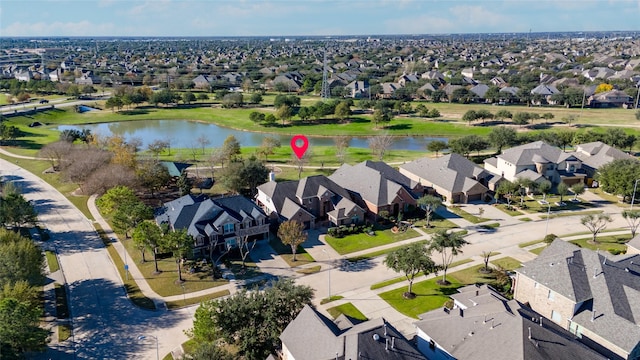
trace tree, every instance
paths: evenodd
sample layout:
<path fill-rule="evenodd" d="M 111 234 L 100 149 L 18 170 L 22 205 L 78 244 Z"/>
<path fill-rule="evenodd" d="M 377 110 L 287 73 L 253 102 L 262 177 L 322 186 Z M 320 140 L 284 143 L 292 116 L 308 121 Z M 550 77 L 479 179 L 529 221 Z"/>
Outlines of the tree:
<path fill-rule="evenodd" d="M 265 136 L 262 141 L 261 145 L 258 149 L 258 153 L 264 156 L 266 163 L 268 160 L 268 156 L 273 154 L 276 148 L 277 148 L 281 147 L 281 143 L 280 140 L 272 136 Z"/>
<path fill-rule="evenodd" d="M 196 140 L 200 146 L 202 150 L 202 155 L 206 154 L 205 153 L 205 147 L 209 145 L 211 142 L 209 138 L 205 135 L 200 135 Z"/>
<path fill-rule="evenodd" d="M 296 257 L 297 247 L 306 241 L 307 235 L 304 229 L 304 225 L 296 220 L 288 220 L 280 224 L 277 234 L 283 244 L 291 247 L 294 262 L 296 261 Z"/>
<path fill-rule="evenodd" d="M 442 229 L 433 234 L 428 249 L 431 251 L 436 251 L 440 253 L 442 261 L 441 268 L 443 271 L 443 279 L 437 282 L 442 285 L 450 284 L 446 279 L 446 275 L 448 268 L 451 264 L 455 256 L 462 253 L 461 249 L 465 245 L 469 243 L 464 239 L 462 234 L 457 232 L 449 232 L 445 229 Z"/>
<path fill-rule="evenodd" d="M 162 235 L 160 228 L 154 223 L 150 221 L 143 221 L 135 226 L 132 234 L 132 238 L 134 243 L 140 252 L 142 257 L 142 263 L 146 262 L 145 255 L 147 249 L 154 251 L 154 259 L 156 266 L 156 272 L 158 272 L 157 262 L 155 254 Z"/>
<path fill-rule="evenodd" d="M 194 101 L 196 101 L 196 96 L 191 92 L 189 91 L 182 94 L 182 100 L 184 104 L 189 104 Z"/>
<path fill-rule="evenodd" d="M 197 345 L 193 351 L 188 354 L 186 354 L 184 359 L 191 360 L 209 360 L 213 359 L 218 360 L 232 360 L 237 359 L 237 356 L 229 352 L 227 349 L 216 342 L 204 342 Z"/>
<path fill-rule="evenodd" d="M 430 226 L 431 215 L 436 209 L 442 205 L 442 201 L 439 197 L 431 195 L 425 195 L 417 200 L 417 205 L 425 211 L 425 215 L 426 223 L 425 227 L 429 228 Z"/>
<path fill-rule="evenodd" d="M 336 156 L 339 160 L 342 165 L 345 161 L 345 156 L 350 143 L 352 139 L 351 137 L 347 136 L 338 136 L 334 138 L 334 143 L 336 151 Z"/>
<path fill-rule="evenodd" d="M 379 161 L 383 160 L 384 156 L 389 149 L 393 143 L 393 137 L 387 133 L 377 136 L 370 137 L 368 140 L 369 147 L 372 151 L 373 154 L 377 157 Z"/>
<path fill-rule="evenodd" d="M 377 128 L 379 122 L 389 122 L 391 119 L 391 115 L 388 109 L 375 109 L 372 116 L 373 119 L 375 124 L 375 128 Z"/>
<path fill-rule="evenodd" d="M 483 270 L 484 270 L 485 274 L 489 272 L 488 262 L 489 264 L 490 257 L 494 254 L 490 251 L 483 251 L 481 255 L 482 255 L 484 266 Z"/>
<path fill-rule="evenodd" d="M 396 272 L 404 273 L 409 283 L 407 292 L 402 295 L 406 298 L 415 298 L 415 295 L 412 291 L 412 287 L 415 276 L 416 276 L 422 272 L 426 275 L 437 271 L 437 267 L 430 257 L 430 250 L 426 248 L 424 244 L 420 243 L 413 243 L 405 247 L 402 247 L 388 254 L 384 261 L 385 265 Z"/>
<path fill-rule="evenodd" d="M 552 187 L 552 183 L 548 180 L 544 179 L 546 180 L 542 180 L 537 186 L 538 191 L 543 194 L 543 201 L 547 200 L 546 199 L 546 195 L 548 194 Z"/>
<path fill-rule="evenodd" d="M 511 119 L 513 115 L 512 114 L 510 111 L 506 110 L 500 110 L 495 114 L 495 118 L 501 120 L 501 121 L 504 119 Z"/>
<path fill-rule="evenodd" d="M 640 225 L 640 210 L 625 210 L 622 212 L 622 216 L 627 222 L 631 231 L 631 234 L 632 238 L 635 237 L 637 230 Z"/>
<path fill-rule="evenodd" d="M 34 225 L 37 221 L 37 213 L 31 203 L 25 199 L 23 195 L 16 190 L 8 191 L 9 187 L 5 185 L 2 193 L 0 193 L 0 225 L 5 227 L 10 225 L 16 228 L 26 225 Z"/>
<path fill-rule="evenodd" d="M 225 108 L 237 108 L 242 107 L 244 103 L 244 99 L 242 93 L 236 92 L 235 92 L 224 95 L 222 101 L 222 107 Z"/>
<path fill-rule="evenodd" d="M 243 356 L 249 360 L 265 359 L 271 354 L 275 353 L 280 346 L 279 336 L 287 325 L 295 318 L 305 305 L 310 303 L 313 296 L 313 291 L 309 286 L 296 285 L 292 279 L 283 279 L 272 283 L 262 291 L 248 291 L 243 289 L 222 300 L 211 300 L 203 303 L 196 311 L 193 331 L 194 339 L 207 339 L 220 338 L 226 342 L 236 346 L 240 353 L 236 358 Z"/>
<path fill-rule="evenodd" d="M 603 166 L 596 172 L 595 177 L 603 191 L 616 195 L 619 195 L 623 197 L 623 201 L 629 201 L 633 196 L 634 187 L 636 179 L 640 178 L 640 163 L 635 159 L 630 158 L 628 159 L 617 159 Z"/>
<path fill-rule="evenodd" d="M 469 110 L 465 112 L 462 118 L 462 120 L 470 124 L 477 119 L 477 116 L 475 111 L 473 110 Z"/>
<path fill-rule="evenodd" d="M 544 121 L 547 122 L 550 120 L 554 119 L 554 117 L 555 117 L 553 113 L 551 113 L 547 112 L 547 113 L 542 114 L 542 118 L 546 120 Z"/>
<path fill-rule="evenodd" d="M 230 163 L 229 166 L 221 171 L 221 184 L 229 191 L 239 193 L 246 189 L 251 194 L 255 194 L 258 185 L 265 182 L 268 179 L 269 169 L 265 167 L 263 163 L 253 156 L 243 162 L 238 161 Z"/>
<path fill-rule="evenodd" d="M 516 130 L 510 127 L 502 126 L 498 126 L 493 128 L 488 135 L 488 139 L 490 144 L 497 149 L 497 153 L 501 153 L 503 148 L 504 147 L 513 146 L 517 141 L 517 134 Z"/>
<path fill-rule="evenodd" d="M 518 188 L 517 192 L 518 191 L 521 197 L 520 206 L 524 206 L 524 197 L 527 193 L 527 191 L 532 191 L 536 184 L 533 180 L 523 177 L 518 177 L 515 183 Z"/>
<path fill-rule="evenodd" d="M 42 251 L 33 241 L 22 236 L 18 233 L 0 228 L 0 258 L 0 284 L 14 284 L 19 281 L 25 281 L 31 285 L 41 285 L 43 278 L 42 274 L 44 265 Z"/>
<path fill-rule="evenodd" d="M 241 154 L 241 149 L 239 141 L 233 135 L 229 135 L 224 141 L 221 150 L 225 161 L 231 161 L 237 158 L 237 156 Z"/>
<path fill-rule="evenodd" d="M 130 188 L 126 186 L 117 186 L 110 189 L 103 195 L 96 200 L 96 204 L 103 214 L 104 215 L 111 216 L 121 205 L 139 201 L 134 191 Z"/>
<path fill-rule="evenodd" d="M 503 196 L 506 200 L 507 198 L 507 205 L 510 206 L 513 198 L 513 195 L 519 190 L 520 186 L 507 180 L 500 182 L 496 190 L 496 194 L 500 196 Z"/>
<path fill-rule="evenodd" d="M 209 98 L 208 94 L 207 94 L 203 92 L 197 95 L 197 100 L 204 101 L 209 100 Z"/>
<path fill-rule="evenodd" d="M 129 238 L 129 231 L 137 226 L 140 222 L 153 218 L 153 210 L 148 206 L 141 202 L 140 200 L 136 199 L 135 201 L 127 202 L 119 205 L 115 212 L 113 213 L 112 220 L 113 226 L 115 230 L 124 234 L 125 238 Z"/>
<path fill-rule="evenodd" d="M 613 222 L 609 214 L 600 213 L 602 214 L 591 214 L 581 217 L 581 224 L 585 226 L 591 232 L 593 236 L 591 241 L 594 243 L 597 243 L 597 234 L 606 228 L 608 223 Z"/>
<path fill-rule="evenodd" d="M 488 147 L 488 143 L 484 139 L 477 135 L 468 135 L 463 137 L 455 139 L 451 139 L 449 142 L 449 148 L 452 152 L 460 154 L 468 158 L 472 151 L 477 151 L 478 153 Z"/>
<path fill-rule="evenodd" d="M 351 114 L 351 111 L 349 103 L 345 101 L 342 101 L 336 106 L 334 115 L 339 119 L 343 121 L 348 118 Z"/>
<path fill-rule="evenodd" d="M 158 161 L 156 160 L 141 161 L 136 170 L 136 174 L 141 186 L 149 190 L 152 196 L 155 196 L 155 192 L 162 187 L 167 185 L 171 178 L 167 168 Z"/>
<path fill-rule="evenodd" d="M 432 140 L 434 141 L 430 141 L 427 145 L 427 150 L 433 152 L 435 152 L 436 157 L 438 157 L 438 153 L 443 150 L 447 148 L 448 146 L 446 142 L 439 140 Z"/>
<path fill-rule="evenodd" d="M 41 309 L 31 306 L 30 302 L 19 301 L 11 297 L 0 300 L 0 356 L 3 358 L 20 358 L 27 351 L 42 351 L 46 346 L 49 331 L 39 327 L 40 323 Z"/>
<path fill-rule="evenodd" d="M 579 183 L 573 184 L 570 188 L 571 190 L 574 194 L 574 199 L 572 200 L 577 201 L 578 196 L 583 194 L 586 190 L 584 184 L 580 182 Z"/>
<path fill-rule="evenodd" d="M 173 231 L 170 231 L 163 236 L 162 241 L 165 249 L 171 252 L 176 262 L 178 273 L 178 281 L 183 282 L 181 267 L 182 260 L 191 253 L 194 243 L 193 238 L 187 233 L 186 229 L 178 229 Z"/>
<path fill-rule="evenodd" d="M 50 162 L 53 170 L 58 170 L 64 158 L 71 152 L 73 148 L 72 144 L 66 141 L 55 141 L 57 142 L 50 143 L 43 146 L 39 152 L 39 156 L 47 158 Z"/>
<path fill-rule="evenodd" d="M 606 83 L 600 83 L 595 89 L 595 94 L 596 94 L 613 90 L 613 85 Z"/>
<path fill-rule="evenodd" d="M 186 170 L 182 170 L 176 182 L 176 184 L 179 190 L 180 195 L 182 196 L 190 194 L 193 186 L 193 183 L 191 178 L 189 178 Z"/>
<path fill-rule="evenodd" d="M 147 145 L 147 149 L 157 158 L 158 158 L 159 154 L 168 148 L 168 142 L 163 140 L 155 140 Z"/>
<path fill-rule="evenodd" d="M 249 98 L 249 102 L 253 104 L 260 104 L 263 100 L 263 95 L 257 92 L 256 93 L 252 93 Z"/>
<path fill-rule="evenodd" d="M 560 203 L 564 202 L 563 201 L 564 196 L 566 196 L 568 192 L 569 188 L 569 187 L 566 183 L 562 182 L 560 182 L 557 186 L 557 190 L 556 188 L 557 193 L 560 197 Z"/>
<path fill-rule="evenodd" d="M 531 114 L 527 112 L 519 112 L 514 114 L 512 120 L 514 124 L 522 126 L 528 124 L 531 119 Z"/>

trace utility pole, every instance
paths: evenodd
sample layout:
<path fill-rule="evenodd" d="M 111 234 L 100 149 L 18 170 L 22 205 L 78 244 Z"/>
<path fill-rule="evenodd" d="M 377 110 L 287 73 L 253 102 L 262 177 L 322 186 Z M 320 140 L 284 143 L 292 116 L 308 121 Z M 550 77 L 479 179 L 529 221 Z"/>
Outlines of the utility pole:
<path fill-rule="evenodd" d="M 322 81 L 321 98 L 324 100 L 329 99 L 330 95 L 330 93 L 328 81 L 327 58 L 326 53 L 326 47 L 324 51 L 323 64 L 323 76 Z"/>

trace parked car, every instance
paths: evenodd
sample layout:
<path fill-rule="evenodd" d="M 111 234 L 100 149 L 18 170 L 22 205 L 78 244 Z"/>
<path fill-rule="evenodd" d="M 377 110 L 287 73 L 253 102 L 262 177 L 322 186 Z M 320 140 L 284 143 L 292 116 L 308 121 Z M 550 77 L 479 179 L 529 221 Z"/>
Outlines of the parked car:
<path fill-rule="evenodd" d="M 46 104 L 50 102 L 46 99 L 42 99 L 38 102 L 41 104 Z"/>

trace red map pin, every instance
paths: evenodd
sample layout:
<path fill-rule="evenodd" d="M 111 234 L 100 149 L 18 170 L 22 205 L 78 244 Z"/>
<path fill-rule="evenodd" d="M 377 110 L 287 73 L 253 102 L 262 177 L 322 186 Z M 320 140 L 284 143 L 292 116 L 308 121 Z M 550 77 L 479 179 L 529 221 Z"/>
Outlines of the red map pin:
<path fill-rule="evenodd" d="M 303 135 L 295 135 L 291 140 L 290 144 L 292 149 L 299 160 L 303 157 L 309 145 L 309 143 L 307 137 Z"/>

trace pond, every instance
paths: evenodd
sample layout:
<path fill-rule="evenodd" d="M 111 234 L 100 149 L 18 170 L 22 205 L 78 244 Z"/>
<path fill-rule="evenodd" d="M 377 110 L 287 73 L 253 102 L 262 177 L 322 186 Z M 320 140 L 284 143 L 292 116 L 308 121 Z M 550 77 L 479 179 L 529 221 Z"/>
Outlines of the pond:
<path fill-rule="evenodd" d="M 142 120 L 80 125 L 61 125 L 55 128 L 60 131 L 71 129 L 81 130 L 88 129 L 94 134 L 105 136 L 118 135 L 122 136 L 127 140 L 138 138 L 142 144 L 142 148 L 146 148 L 148 144 L 156 140 L 169 140 L 172 148 L 187 148 L 199 146 L 197 139 L 202 136 L 207 136 L 210 142 L 209 147 L 221 147 L 225 139 L 230 135 L 234 135 L 243 147 L 259 146 L 265 136 L 272 136 L 278 138 L 284 146 L 289 143 L 293 135 L 270 134 L 235 130 L 218 126 L 214 124 L 183 120 Z M 447 142 L 447 138 L 439 138 L 420 136 L 395 137 L 391 149 L 398 150 L 425 150 L 427 144 L 432 141 L 439 140 Z M 310 147 L 317 146 L 333 146 L 334 142 L 332 137 L 309 137 Z M 368 142 L 366 137 L 354 137 L 348 145 L 353 148 L 368 148 Z"/>

